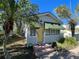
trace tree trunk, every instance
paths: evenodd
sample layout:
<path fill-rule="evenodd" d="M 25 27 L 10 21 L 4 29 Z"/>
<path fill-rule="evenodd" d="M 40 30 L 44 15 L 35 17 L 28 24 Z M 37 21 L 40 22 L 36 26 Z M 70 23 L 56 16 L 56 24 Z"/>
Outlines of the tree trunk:
<path fill-rule="evenodd" d="M 20 20 L 18 21 L 16 21 L 17 31 L 18 34 L 23 36 L 24 31 L 23 33 L 24 23 Z"/>
<path fill-rule="evenodd" d="M 75 30 L 72 30 L 72 37 L 76 36 L 75 35 Z"/>
<path fill-rule="evenodd" d="M 7 50 L 6 44 L 7 46 L 8 35 L 4 35 L 5 39 L 3 41 L 3 47 L 4 55 L 5 59 L 11 59 L 11 58 Z"/>
<path fill-rule="evenodd" d="M 69 21 L 71 32 L 72 37 L 76 36 L 75 35 L 75 27 L 76 23 L 75 20 L 73 20 L 69 15 L 68 17 L 70 20 Z"/>
<path fill-rule="evenodd" d="M 4 52 L 5 59 L 11 59 L 6 47 L 7 43 L 8 37 L 10 33 L 13 29 L 13 22 L 14 21 L 8 20 L 13 18 L 11 18 L 10 18 L 4 22 L 3 28 L 5 33 L 4 34 L 5 40 L 4 38 L 3 45 L 4 50 L 3 48 Z"/>
<path fill-rule="evenodd" d="M 75 35 L 75 24 L 71 23 L 73 24 L 69 24 L 71 25 L 71 32 L 73 38 Z"/>
<path fill-rule="evenodd" d="M 10 20 L 6 20 L 4 23 L 3 27 L 5 34 L 5 35 L 9 35 L 12 30 L 13 30 L 13 26 L 14 22 Z"/>

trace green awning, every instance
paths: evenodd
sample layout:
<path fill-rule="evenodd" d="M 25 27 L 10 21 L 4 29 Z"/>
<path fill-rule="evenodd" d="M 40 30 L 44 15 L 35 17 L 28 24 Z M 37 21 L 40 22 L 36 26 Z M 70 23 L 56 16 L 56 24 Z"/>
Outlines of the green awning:
<path fill-rule="evenodd" d="M 45 24 L 45 29 L 51 29 L 52 28 L 52 24 L 46 23 Z"/>
<path fill-rule="evenodd" d="M 54 25 L 50 23 L 45 23 L 45 29 L 63 29 L 63 27 L 58 25 Z"/>
<path fill-rule="evenodd" d="M 39 28 L 41 26 L 36 22 L 31 22 L 30 27 L 33 28 Z"/>
<path fill-rule="evenodd" d="M 62 29 L 62 27 L 58 25 L 54 25 L 53 24 L 52 29 Z"/>

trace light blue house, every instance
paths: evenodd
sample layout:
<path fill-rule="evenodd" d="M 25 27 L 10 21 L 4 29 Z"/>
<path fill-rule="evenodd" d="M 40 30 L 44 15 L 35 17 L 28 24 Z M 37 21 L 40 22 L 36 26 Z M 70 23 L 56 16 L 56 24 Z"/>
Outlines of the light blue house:
<path fill-rule="evenodd" d="M 39 18 L 39 27 L 37 23 L 34 23 L 35 28 L 30 28 L 26 26 L 25 36 L 27 41 L 27 44 L 38 44 L 40 40 L 41 40 L 43 44 L 44 43 L 50 43 L 58 41 L 59 39 L 63 37 L 63 36 L 60 32 L 60 31 L 62 28 L 60 23 L 62 22 L 56 17 L 56 16 L 49 12 L 44 13 L 38 14 Z M 40 36 L 38 39 L 38 35 Z M 43 28 L 42 30 L 40 29 Z M 41 37 L 42 35 L 42 39 Z M 40 38 L 40 39 L 39 41 L 39 39 Z"/>

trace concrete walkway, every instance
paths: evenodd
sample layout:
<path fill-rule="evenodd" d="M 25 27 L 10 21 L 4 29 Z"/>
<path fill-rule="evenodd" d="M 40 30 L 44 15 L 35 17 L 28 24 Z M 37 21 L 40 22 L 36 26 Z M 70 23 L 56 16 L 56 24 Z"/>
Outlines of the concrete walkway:
<path fill-rule="evenodd" d="M 69 50 L 70 52 L 74 53 L 74 54 L 79 56 L 79 46 L 76 47 L 76 48 Z"/>

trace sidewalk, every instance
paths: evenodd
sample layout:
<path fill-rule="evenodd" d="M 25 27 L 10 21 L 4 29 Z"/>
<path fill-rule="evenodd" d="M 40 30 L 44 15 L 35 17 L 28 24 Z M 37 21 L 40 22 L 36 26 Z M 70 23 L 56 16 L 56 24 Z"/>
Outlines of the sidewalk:
<path fill-rule="evenodd" d="M 69 50 L 70 52 L 74 53 L 74 54 L 79 56 L 79 44 L 76 48 Z"/>

